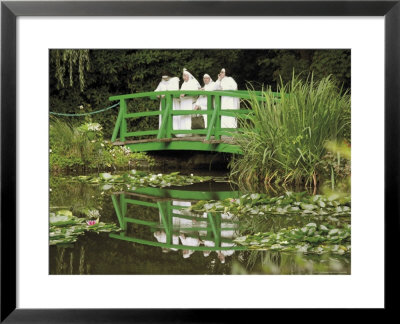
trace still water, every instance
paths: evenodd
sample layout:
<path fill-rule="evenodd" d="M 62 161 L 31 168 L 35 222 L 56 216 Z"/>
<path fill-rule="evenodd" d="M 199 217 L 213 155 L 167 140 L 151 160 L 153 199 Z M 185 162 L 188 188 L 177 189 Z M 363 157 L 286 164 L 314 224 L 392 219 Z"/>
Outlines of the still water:
<path fill-rule="evenodd" d="M 50 274 L 238 274 L 350 274 L 350 255 L 310 254 L 249 250 L 244 246 L 237 245 L 233 240 L 242 234 L 242 220 L 229 213 L 195 213 L 186 209 L 200 200 L 220 200 L 240 197 L 239 190 L 223 179 L 224 174 L 219 174 L 218 180 L 185 186 L 162 188 L 144 187 L 121 191 L 106 190 L 102 184 L 89 184 L 74 182 L 68 177 L 51 176 L 50 211 L 69 210 L 74 215 L 82 217 L 82 213 L 95 210 L 101 222 L 117 225 L 119 231 L 111 233 L 102 232 L 98 233 L 89 232 L 81 234 L 75 242 L 50 245 Z M 263 226 L 270 226 L 269 230 L 276 230 L 289 224 L 282 219 L 277 223 L 270 224 L 265 221 Z M 300 217 L 296 222 L 303 222 Z"/>

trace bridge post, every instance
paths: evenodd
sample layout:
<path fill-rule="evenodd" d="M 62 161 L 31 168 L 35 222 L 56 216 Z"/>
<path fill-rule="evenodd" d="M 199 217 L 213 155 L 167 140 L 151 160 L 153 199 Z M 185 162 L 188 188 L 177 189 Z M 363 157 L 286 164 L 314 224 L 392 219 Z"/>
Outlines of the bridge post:
<path fill-rule="evenodd" d="M 116 212 L 117 216 L 120 226 L 121 229 L 123 230 L 127 229 L 126 228 L 124 221 L 124 218 L 122 214 L 119 205 L 118 207 L 118 202 L 116 197 L 114 194 L 112 195 L 111 196 L 114 208 Z"/>
<path fill-rule="evenodd" d="M 207 112 L 212 112 L 213 110 L 213 102 L 214 96 L 211 95 L 207 95 Z M 208 127 L 212 118 L 212 114 L 208 114 L 207 117 L 207 122 L 205 126 L 207 126 L 204 128 L 208 129 Z"/>
<path fill-rule="evenodd" d="M 165 134 L 166 138 L 171 138 L 172 136 L 171 132 L 173 127 L 173 118 L 172 114 L 173 104 L 173 96 L 172 94 L 168 94 L 166 98 L 166 108 L 167 112 L 166 114 L 167 118 L 165 128 L 166 126 L 166 130 Z"/>
<path fill-rule="evenodd" d="M 167 95 L 161 98 L 161 124 L 157 135 L 157 139 L 160 139 L 164 137 L 168 110 L 167 112 L 166 98 L 169 95 Z"/>
<path fill-rule="evenodd" d="M 125 194 L 121 194 L 120 197 L 120 209 L 123 222 L 123 230 L 126 230 L 127 224 L 125 219 L 127 210 L 127 204 L 125 196 Z"/>
<path fill-rule="evenodd" d="M 120 127 L 122 119 L 122 109 L 120 108 L 115 126 L 113 132 L 111 140 L 111 142 L 115 142 L 119 131 L 120 131 Z M 121 107 L 121 100 L 120 101 L 120 106 Z"/>
<path fill-rule="evenodd" d="M 213 219 L 213 213 L 207 213 L 208 220 L 210 221 L 211 226 L 214 238 L 215 246 L 215 247 L 219 247 L 220 245 L 220 233 L 218 233 L 218 229 L 214 217 Z M 214 213 L 215 216 L 217 214 L 215 213 Z"/>
<path fill-rule="evenodd" d="M 221 114 L 220 116 L 221 108 L 221 96 L 219 95 L 217 95 L 215 99 L 215 106 L 216 112 L 215 131 L 215 139 L 218 140 L 220 139 L 221 123 Z"/>
<path fill-rule="evenodd" d="M 213 135 L 213 130 L 215 134 L 215 126 L 218 115 L 217 105 L 212 103 L 213 107 L 213 112 L 211 116 L 211 118 L 208 118 L 207 123 L 208 124 L 207 129 L 206 141 L 210 140 L 212 135 Z M 215 96 L 215 103 L 217 103 L 217 100 L 218 96 Z"/>
<path fill-rule="evenodd" d="M 120 139 L 122 142 L 125 141 L 125 137 L 127 132 L 127 122 L 125 116 L 127 112 L 126 111 L 126 107 L 127 107 L 125 99 L 121 99 L 120 102 L 121 121 L 120 134 Z"/>
<path fill-rule="evenodd" d="M 166 233 L 167 238 L 166 242 L 167 244 L 171 244 L 172 242 L 172 230 L 168 225 L 168 208 L 166 203 L 165 201 L 163 202 L 157 202 L 157 204 L 161 218 L 162 223 Z"/>

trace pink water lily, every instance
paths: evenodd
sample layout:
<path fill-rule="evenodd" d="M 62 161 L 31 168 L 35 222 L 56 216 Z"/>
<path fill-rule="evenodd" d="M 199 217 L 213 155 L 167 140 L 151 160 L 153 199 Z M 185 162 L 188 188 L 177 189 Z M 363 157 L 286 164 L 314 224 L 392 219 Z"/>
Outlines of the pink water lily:
<path fill-rule="evenodd" d="M 87 225 L 91 226 L 96 224 L 96 220 L 90 220 L 86 221 Z"/>

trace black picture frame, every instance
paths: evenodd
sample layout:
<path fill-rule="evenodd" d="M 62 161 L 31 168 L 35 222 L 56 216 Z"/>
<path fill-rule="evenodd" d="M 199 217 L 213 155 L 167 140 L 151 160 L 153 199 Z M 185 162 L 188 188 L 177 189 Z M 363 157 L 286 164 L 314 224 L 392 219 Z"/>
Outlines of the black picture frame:
<path fill-rule="evenodd" d="M 209 311 L 188 309 L 16 309 L 16 189 L 17 167 L 16 146 L 16 17 L 21 16 L 384 16 L 385 21 L 385 203 L 385 309 L 391 309 L 395 302 L 388 297 L 398 282 L 397 276 L 388 264 L 390 255 L 394 256 L 398 255 L 397 246 L 388 243 L 391 238 L 396 237 L 399 231 L 399 165 L 400 147 L 399 142 L 400 66 L 400 0 L 390 1 L 279 1 L 264 0 L 253 1 L 165 1 L 5 1 L 1 1 L 1 322 L 11 323 L 86 323 L 177 322 L 181 323 L 214 322 L 233 322 L 244 309 L 218 309 L 213 311 L 211 317 Z M 261 310 L 252 309 L 251 319 L 256 317 Z"/>

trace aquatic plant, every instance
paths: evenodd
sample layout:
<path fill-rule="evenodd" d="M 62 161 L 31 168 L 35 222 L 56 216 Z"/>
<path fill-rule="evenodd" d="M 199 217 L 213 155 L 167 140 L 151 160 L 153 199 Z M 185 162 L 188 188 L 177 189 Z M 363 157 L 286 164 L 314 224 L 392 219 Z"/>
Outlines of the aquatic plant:
<path fill-rule="evenodd" d="M 247 246 L 252 249 L 266 249 L 274 251 L 279 251 L 313 253 L 323 253 L 330 252 L 339 254 L 350 251 L 350 215 L 351 209 L 350 196 L 342 194 L 333 194 L 328 196 L 318 195 L 311 196 L 305 192 L 298 193 L 288 192 L 280 197 L 272 197 L 265 194 L 245 194 L 238 198 L 230 198 L 218 201 L 200 201 L 190 207 L 190 211 L 204 213 L 226 213 L 237 216 L 239 223 L 239 232 L 242 236 L 234 242 Z"/>
<path fill-rule="evenodd" d="M 211 181 L 212 177 L 208 176 L 196 176 L 192 174 L 188 176 L 179 174 L 181 172 L 174 172 L 167 174 L 156 174 L 135 170 L 131 170 L 130 172 L 119 174 L 101 173 L 97 176 L 79 176 L 70 178 L 70 181 L 75 181 L 93 184 L 103 184 L 103 190 L 115 189 L 121 187 L 132 190 L 136 187 L 161 187 L 159 188 L 174 186 L 183 186 L 201 182 Z"/>
<path fill-rule="evenodd" d="M 216 212 L 231 213 L 237 216 L 247 217 L 251 217 L 255 215 L 286 215 L 321 216 L 349 216 L 351 209 L 351 201 L 348 195 L 333 194 L 329 196 L 317 195 L 310 195 L 305 192 L 296 193 L 292 192 L 286 192 L 286 194 L 278 197 L 272 197 L 265 194 L 260 194 L 256 193 L 243 195 L 239 198 L 229 198 L 224 200 L 218 201 L 213 200 L 209 201 L 202 200 L 191 206 L 190 210 L 198 212 Z"/>
<path fill-rule="evenodd" d="M 281 83 L 278 87 L 279 100 L 269 87 L 261 93 L 265 101 L 260 101 L 255 92 L 249 89 L 249 93 L 252 97 L 247 103 L 248 108 L 253 111 L 250 115 L 240 118 L 241 128 L 234 136 L 243 153 L 235 157 L 230 164 L 231 169 L 230 176 L 240 184 L 248 186 L 254 183 L 262 182 L 268 185 L 272 183 L 283 184 L 301 184 L 314 187 L 326 177 L 330 177 L 330 173 L 326 174 L 320 165 L 327 151 L 325 144 L 329 141 L 341 142 L 350 132 L 350 97 L 348 92 L 340 90 L 329 76 L 318 81 L 314 81 L 312 74 L 305 82 L 293 75 L 292 81 L 286 84 Z"/>
<path fill-rule="evenodd" d="M 143 152 L 138 153 L 130 151 L 128 147 L 122 146 L 113 146 L 110 142 L 103 139 L 102 127 L 99 123 L 86 122 L 77 127 L 73 127 L 67 123 L 56 118 L 52 118 L 50 124 L 50 171 L 59 171 L 73 169 L 94 170 L 92 169 L 103 170 L 138 167 L 140 162 L 152 167 L 155 161 Z"/>
<path fill-rule="evenodd" d="M 117 225 L 113 224 L 108 224 L 101 222 L 97 219 L 98 220 L 88 220 L 74 216 L 71 211 L 67 210 L 60 210 L 54 213 L 50 213 L 50 227 L 49 229 L 50 245 L 67 244 L 76 242 L 79 236 L 87 232 L 93 232 L 97 233 L 106 232 L 117 232 L 121 230 Z"/>
<path fill-rule="evenodd" d="M 350 193 L 351 189 L 351 167 L 350 163 L 351 159 L 351 145 L 346 141 L 339 143 L 333 142 L 327 142 L 325 145 L 328 151 L 321 164 L 321 166 L 327 174 L 330 174 L 330 178 L 324 182 L 323 193 L 335 192 L 336 191 Z"/>
<path fill-rule="evenodd" d="M 253 235 L 242 236 L 234 239 L 235 243 L 246 246 L 250 249 L 262 249 L 276 251 L 296 252 L 307 253 L 325 253 L 327 252 L 340 254 L 349 253 L 351 250 L 350 240 L 351 234 L 351 226 L 346 224 L 341 228 L 336 228 L 329 224 L 322 224 L 318 225 L 314 223 L 310 223 L 300 228 L 283 228 L 276 233 L 271 232 L 257 233 Z"/>

